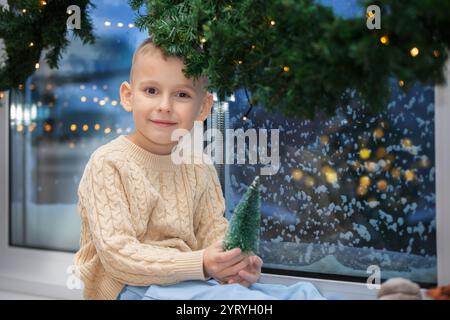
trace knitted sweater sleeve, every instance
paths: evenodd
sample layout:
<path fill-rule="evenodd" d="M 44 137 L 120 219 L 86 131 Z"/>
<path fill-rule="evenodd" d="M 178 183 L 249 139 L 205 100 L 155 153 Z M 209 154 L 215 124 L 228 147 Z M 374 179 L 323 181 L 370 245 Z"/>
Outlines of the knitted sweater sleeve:
<path fill-rule="evenodd" d="M 119 282 L 126 284 L 141 286 L 153 284 L 171 284 L 186 280 L 205 280 L 203 265 L 203 250 L 191 251 L 181 251 L 176 248 L 167 247 L 144 243 L 140 242 L 133 227 L 132 220 L 126 193 L 121 182 L 122 178 L 113 161 L 108 160 L 106 156 L 94 158 L 87 167 L 79 188 L 81 215 L 86 217 L 97 253 L 106 273 Z"/>
<path fill-rule="evenodd" d="M 213 165 L 208 164 L 206 172 L 206 186 L 198 204 L 196 214 L 197 225 L 196 232 L 196 237 L 198 241 L 198 248 L 203 249 L 207 247 L 216 241 L 224 238 L 228 225 L 228 220 L 224 217 L 225 207 L 225 200 L 223 196 L 222 190 L 217 173 Z"/>

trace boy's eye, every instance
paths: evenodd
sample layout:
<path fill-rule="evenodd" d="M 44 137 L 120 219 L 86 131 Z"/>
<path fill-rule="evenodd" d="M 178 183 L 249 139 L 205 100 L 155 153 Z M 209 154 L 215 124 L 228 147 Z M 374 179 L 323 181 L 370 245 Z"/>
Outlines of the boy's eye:
<path fill-rule="evenodd" d="M 190 95 L 189 94 L 184 92 L 181 92 L 179 93 L 181 98 L 190 98 Z"/>
<path fill-rule="evenodd" d="M 143 91 L 145 91 L 145 93 L 149 94 L 153 94 L 155 93 L 153 92 L 157 90 L 154 88 L 147 88 Z"/>

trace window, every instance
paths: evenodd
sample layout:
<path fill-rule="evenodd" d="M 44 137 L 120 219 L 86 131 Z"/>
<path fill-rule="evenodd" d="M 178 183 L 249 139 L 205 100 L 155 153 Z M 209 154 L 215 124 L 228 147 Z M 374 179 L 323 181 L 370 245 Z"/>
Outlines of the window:
<path fill-rule="evenodd" d="M 130 133 L 132 125 L 132 117 L 120 107 L 118 91 L 121 82 L 127 79 L 132 55 L 136 46 L 145 38 L 145 34 L 137 30 L 132 23 L 135 15 L 127 3 L 96 1 L 92 16 L 97 39 L 95 45 L 83 46 L 80 41 L 73 41 L 63 57 L 58 70 L 51 70 L 41 61 L 39 70 L 27 82 L 23 91 L 13 92 L 11 96 L 10 121 L 10 243 L 15 246 L 20 246 L 69 251 L 78 250 L 80 223 L 76 205 L 78 184 L 90 155 L 97 147 L 112 139 L 116 135 Z"/>
<path fill-rule="evenodd" d="M 264 260 L 265 272 L 271 273 L 365 282 L 370 274 L 379 267 L 382 278 L 406 277 L 427 287 L 437 283 L 436 254 L 436 220 L 434 88 L 415 86 L 406 96 L 400 89 L 397 81 L 392 80 L 392 95 L 386 111 L 375 115 L 369 113 L 359 102 L 354 92 L 349 92 L 350 102 L 333 117 L 321 117 L 313 121 L 289 119 L 279 114 L 267 113 L 261 108 L 254 108 L 245 122 L 242 118 L 249 106 L 243 92 L 237 92 L 235 102 L 230 101 L 227 110 L 215 111 L 214 119 L 223 119 L 226 129 L 280 129 L 280 169 L 275 175 L 261 176 L 262 190 L 262 215 L 259 253 Z M 260 167 L 247 164 L 237 164 L 236 156 L 232 165 L 218 165 L 224 183 L 228 218 L 255 176 L 260 173 Z M 321 1 L 345 17 L 359 13 L 359 8 L 355 1 Z"/>
<path fill-rule="evenodd" d="M 434 88 L 417 86 L 407 95 L 402 94 L 397 82 L 392 82 L 392 98 L 386 111 L 375 115 L 368 114 L 355 97 L 333 117 L 312 121 L 288 119 L 279 114 L 266 113 L 262 108 L 254 108 L 246 122 L 241 120 L 248 106 L 245 94 L 239 90 L 225 111 L 216 107 L 208 125 L 212 127 L 280 129 L 280 168 L 275 175 L 262 177 L 263 190 L 260 254 L 265 262 L 265 272 L 305 276 L 366 281 L 368 266 L 378 265 L 383 278 L 403 276 L 427 286 L 437 283 L 436 250 L 435 120 Z M 134 15 L 127 3 L 98 1 L 92 14 L 98 42 L 91 46 L 83 46 L 75 40 L 63 56 L 59 70 L 51 70 L 41 61 L 41 69 L 25 84 L 24 91 L 11 93 L 9 128 L 10 162 L 10 245 L 72 252 L 78 249 L 79 233 L 79 219 L 76 204 L 79 179 L 92 151 L 117 135 L 131 132 L 132 118 L 119 105 L 118 89 L 120 82 L 128 77 L 130 59 L 135 48 L 146 36 L 131 25 Z M 234 164 L 217 166 L 225 194 L 228 218 L 248 185 L 259 171 L 259 166 Z M 356 14 L 355 1 L 324 1 L 340 14 Z M 58 271 L 58 282 L 65 286 L 67 261 Z"/>
<path fill-rule="evenodd" d="M 416 282 L 432 284 L 436 282 L 436 245 L 435 214 L 436 210 L 434 140 L 434 88 L 416 86 L 408 95 L 403 94 L 394 82 L 392 99 L 385 112 L 372 116 L 354 99 L 334 117 L 311 121 L 288 119 L 278 114 L 269 114 L 258 108 L 252 111 L 246 121 L 241 120 L 248 106 L 244 94 L 236 94 L 236 102 L 230 102 L 228 114 L 230 129 L 280 129 L 280 168 L 275 175 L 261 175 L 262 191 L 262 211 L 260 253 L 265 263 L 265 267 L 277 273 L 281 270 L 291 274 L 301 274 L 294 271 L 367 278 L 367 268 L 373 264 L 379 267 L 383 278 L 398 276 L 409 278 Z M 258 165 L 238 164 L 236 158 L 234 164 L 226 165 L 225 183 L 228 217 L 252 180 L 260 171 Z"/>
<path fill-rule="evenodd" d="M 354 92 L 349 92 L 350 98 L 348 105 L 340 109 L 334 117 L 319 117 L 313 121 L 289 119 L 279 114 L 266 113 L 262 108 L 255 108 L 245 122 L 242 118 L 248 107 L 244 92 L 237 92 L 235 101 L 230 101 L 227 110 L 216 109 L 212 119 L 222 119 L 225 128 L 238 129 L 280 129 L 280 168 L 275 175 L 261 176 L 262 188 L 262 215 L 259 253 L 265 261 L 265 272 L 325 278 L 365 281 L 374 266 L 380 270 L 382 278 L 402 276 L 427 286 L 437 282 L 436 257 L 436 220 L 434 88 L 417 86 L 407 95 L 403 94 L 397 81 L 392 81 L 392 95 L 386 111 L 375 115 L 369 113 L 359 102 Z M 255 176 L 261 172 L 256 165 L 238 164 L 235 156 L 234 165 L 218 165 L 225 190 L 228 217 Z M 360 8 L 355 1 L 321 1 L 343 17 L 359 14 Z"/>

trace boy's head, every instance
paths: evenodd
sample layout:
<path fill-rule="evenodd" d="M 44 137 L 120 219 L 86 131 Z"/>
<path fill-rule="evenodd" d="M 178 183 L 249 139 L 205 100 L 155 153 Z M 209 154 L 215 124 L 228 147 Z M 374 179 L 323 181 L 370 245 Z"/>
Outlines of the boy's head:
<path fill-rule="evenodd" d="M 180 58 L 172 56 L 165 56 L 162 50 L 153 43 L 150 39 L 146 39 L 137 49 L 134 54 L 130 74 L 130 82 L 123 82 L 120 88 L 121 104 L 127 112 L 132 112 L 136 131 L 135 133 L 148 141 L 148 146 L 155 144 L 155 152 L 163 150 L 170 151 L 177 142 L 171 140 L 171 134 L 176 129 L 182 129 L 191 130 L 195 121 L 204 121 L 210 112 L 213 102 L 213 95 L 207 91 L 208 80 L 204 76 L 197 79 L 186 78 L 182 70 L 186 67 Z"/>

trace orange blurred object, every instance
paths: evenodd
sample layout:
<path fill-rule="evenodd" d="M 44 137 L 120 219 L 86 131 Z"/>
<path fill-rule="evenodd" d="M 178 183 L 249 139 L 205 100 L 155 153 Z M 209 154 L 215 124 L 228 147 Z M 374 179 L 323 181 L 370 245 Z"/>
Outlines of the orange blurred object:
<path fill-rule="evenodd" d="M 447 286 L 432 288 L 433 289 L 428 289 L 426 293 L 430 297 L 437 300 L 450 300 L 450 285 L 447 285 Z"/>

